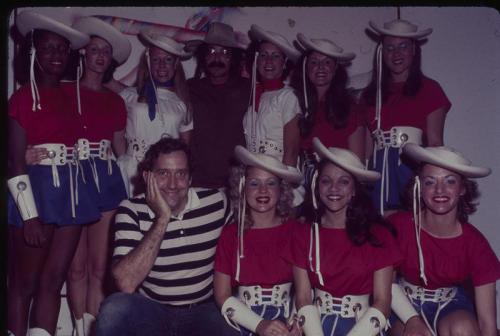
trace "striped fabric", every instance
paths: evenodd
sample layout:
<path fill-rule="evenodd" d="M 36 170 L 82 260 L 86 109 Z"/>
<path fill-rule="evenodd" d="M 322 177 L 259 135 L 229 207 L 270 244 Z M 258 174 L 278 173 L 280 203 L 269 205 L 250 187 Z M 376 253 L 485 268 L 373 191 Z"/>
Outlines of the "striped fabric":
<path fill-rule="evenodd" d="M 216 189 L 191 188 L 188 194 L 189 198 L 185 210 L 179 218 L 172 218 L 169 223 L 155 263 L 147 277 L 138 288 L 139 293 L 157 302 L 173 305 L 185 305 L 205 300 L 212 295 L 213 269 L 216 247 L 222 228 L 229 218 L 231 211 L 224 193 Z M 123 201 L 117 211 L 115 223 L 113 263 L 126 255 L 137 246 L 153 223 L 154 214 L 147 204 L 143 193 L 135 198 Z"/>

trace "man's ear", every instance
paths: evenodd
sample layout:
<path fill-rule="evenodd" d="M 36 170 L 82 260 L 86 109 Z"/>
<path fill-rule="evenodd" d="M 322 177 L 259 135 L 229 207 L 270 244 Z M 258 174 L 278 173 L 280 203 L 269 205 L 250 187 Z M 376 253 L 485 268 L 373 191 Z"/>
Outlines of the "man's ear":
<path fill-rule="evenodd" d="M 142 172 L 142 176 L 145 183 L 147 184 L 147 178 L 149 171 L 146 171 L 146 170 Z"/>

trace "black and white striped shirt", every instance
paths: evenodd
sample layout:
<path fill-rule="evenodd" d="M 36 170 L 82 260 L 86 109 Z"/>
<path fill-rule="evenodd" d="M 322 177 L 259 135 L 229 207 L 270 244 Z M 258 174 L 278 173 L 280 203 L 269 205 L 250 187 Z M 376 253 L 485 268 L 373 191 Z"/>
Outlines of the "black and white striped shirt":
<path fill-rule="evenodd" d="M 213 266 L 217 242 L 223 227 L 230 215 L 231 210 L 224 193 L 216 189 L 190 188 L 188 192 L 188 199 L 185 209 L 177 217 L 173 216 L 168 224 L 158 255 L 151 270 L 145 279 L 138 287 L 138 292 L 155 301 L 166 304 L 175 305 L 189 304 L 205 300 L 212 295 L 213 287 Z M 116 214 L 115 223 L 113 262 L 126 255 L 138 245 L 153 223 L 154 214 L 147 204 L 143 194 L 131 199 L 121 202 Z"/>

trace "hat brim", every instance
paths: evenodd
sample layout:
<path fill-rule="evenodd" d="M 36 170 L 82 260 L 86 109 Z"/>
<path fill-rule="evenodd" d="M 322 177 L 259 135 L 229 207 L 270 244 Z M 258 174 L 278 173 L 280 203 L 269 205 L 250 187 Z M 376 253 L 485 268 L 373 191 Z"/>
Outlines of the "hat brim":
<path fill-rule="evenodd" d="M 362 168 L 360 168 L 350 165 L 345 162 L 339 157 L 334 155 L 328 148 L 323 145 L 319 139 L 315 137 L 312 141 L 315 150 L 319 156 L 327 159 L 353 175 L 361 182 L 372 182 L 377 181 L 380 177 L 380 173 Z"/>
<path fill-rule="evenodd" d="M 185 44 L 185 50 L 188 52 L 195 52 L 200 45 L 204 44 L 219 45 L 223 47 L 230 48 L 234 48 L 244 50 L 244 48 L 235 41 L 223 39 L 221 38 L 211 38 L 207 36 L 206 35 L 205 39 L 201 40 L 198 39 L 186 41 Z"/>
<path fill-rule="evenodd" d="M 440 156 L 425 148 L 413 143 L 406 143 L 403 147 L 403 152 L 412 159 L 417 162 L 422 163 L 426 163 L 438 166 L 449 170 L 457 173 L 466 177 L 477 178 L 488 176 L 491 172 L 490 168 L 474 166 L 470 165 L 466 165 L 458 163 L 451 163 L 442 156 Z"/>
<path fill-rule="evenodd" d="M 260 41 L 258 42 L 264 41 L 269 42 L 275 45 L 290 59 L 294 62 L 298 60 L 300 56 L 300 52 L 292 46 L 284 43 L 278 39 L 274 36 L 270 34 L 262 28 L 254 24 L 253 24 L 249 32 L 249 37 L 253 40 Z"/>
<path fill-rule="evenodd" d="M 192 57 L 192 54 L 174 48 L 168 44 L 158 40 L 152 39 L 147 32 L 140 32 L 140 37 L 148 44 L 152 45 L 161 49 L 167 52 L 177 56 L 182 60 L 186 60 Z"/>
<path fill-rule="evenodd" d="M 317 45 L 310 39 L 301 33 L 297 34 L 298 46 L 304 51 L 310 50 L 319 52 L 340 61 L 346 62 L 350 61 L 355 58 L 355 54 L 351 52 L 346 52 L 338 53 L 332 50 L 328 50 Z"/>
<path fill-rule="evenodd" d="M 41 14 L 30 10 L 25 10 L 17 15 L 16 20 L 16 25 L 20 33 L 25 36 L 34 29 L 41 29 L 53 32 L 67 39 L 70 43 L 71 49 L 78 49 L 86 45 L 90 39 L 88 35 L 78 31 L 75 29 L 63 23 Z"/>
<path fill-rule="evenodd" d="M 428 28 L 420 31 L 414 32 L 410 32 L 408 33 L 391 31 L 378 26 L 377 24 L 371 21 L 370 20 L 369 24 L 374 31 L 380 35 L 385 35 L 399 37 L 417 39 L 423 38 L 431 34 L 433 30 L 432 28 Z"/>
<path fill-rule="evenodd" d="M 90 36 L 94 35 L 104 39 L 112 46 L 113 55 L 113 59 L 120 64 L 124 63 L 128 58 L 131 52 L 131 43 L 124 35 L 111 25 L 95 17 L 82 17 L 75 22 L 72 27 L 77 30 L 85 33 Z"/>
<path fill-rule="evenodd" d="M 249 151 L 244 147 L 240 145 L 235 147 L 234 153 L 237 159 L 242 163 L 247 166 L 257 167 L 270 172 L 275 175 L 282 178 L 287 181 L 292 183 L 297 184 L 301 183 L 303 179 L 302 175 L 296 168 L 287 166 L 282 163 L 275 158 L 271 156 L 264 154 L 256 154 Z"/>

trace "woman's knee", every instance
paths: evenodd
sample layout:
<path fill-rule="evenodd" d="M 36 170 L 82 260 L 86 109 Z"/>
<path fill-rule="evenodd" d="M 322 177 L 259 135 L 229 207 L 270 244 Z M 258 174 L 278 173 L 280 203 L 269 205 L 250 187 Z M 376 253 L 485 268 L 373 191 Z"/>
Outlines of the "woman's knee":
<path fill-rule="evenodd" d="M 479 328 L 475 316 L 471 313 L 465 310 L 461 310 L 452 313 L 441 320 L 438 324 L 438 334 L 442 335 L 459 336 L 480 336 Z"/>
<path fill-rule="evenodd" d="M 87 266 L 83 263 L 73 263 L 70 268 L 68 272 L 68 281 L 71 282 L 78 282 L 83 280 L 86 279 L 87 275 Z"/>

